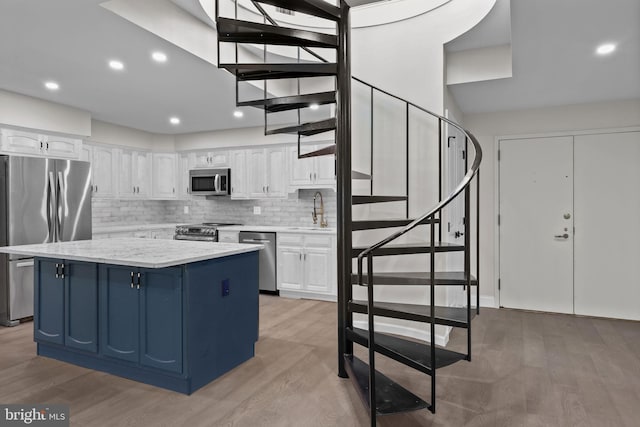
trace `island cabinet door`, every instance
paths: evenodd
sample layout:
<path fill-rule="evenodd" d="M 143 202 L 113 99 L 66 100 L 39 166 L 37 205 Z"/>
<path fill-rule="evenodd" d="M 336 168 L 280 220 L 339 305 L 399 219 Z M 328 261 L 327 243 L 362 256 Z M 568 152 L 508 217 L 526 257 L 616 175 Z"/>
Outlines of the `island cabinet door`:
<path fill-rule="evenodd" d="M 139 296 L 140 292 L 137 287 L 136 268 L 120 266 L 101 264 L 99 273 L 100 323 L 100 353 L 106 356 L 138 363 L 139 357 Z"/>
<path fill-rule="evenodd" d="M 96 263 L 76 262 L 65 261 L 65 304 L 66 308 L 65 325 L 65 346 L 96 353 L 98 348 L 98 267 Z"/>
<path fill-rule="evenodd" d="M 158 269 L 140 269 L 141 275 L 140 298 L 140 363 L 143 365 L 177 373 L 183 373 L 183 309 L 182 286 L 182 267 L 176 267 Z"/>
<path fill-rule="evenodd" d="M 62 260 L 54 259 L 36 259 L 34 271 L 34 283 L 35 287 L 34 292 L 34 337 L 35 341 L 59 344 L 64 344 L 64 278 L 62 277 L 60 265 L 64 262 Z"/>

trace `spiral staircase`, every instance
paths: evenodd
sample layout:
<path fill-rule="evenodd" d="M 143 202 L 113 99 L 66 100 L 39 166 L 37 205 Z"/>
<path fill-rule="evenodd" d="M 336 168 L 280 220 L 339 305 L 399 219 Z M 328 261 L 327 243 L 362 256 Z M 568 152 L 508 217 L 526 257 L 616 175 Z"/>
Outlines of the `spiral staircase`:
<path fill-rule="evenodd" d="M 342 0 L 335 6 L 323 0 L 251 0 L 251 4 L 260 15 L 262 23 L 239 18 L 243 11 L 235 0 L 229 16 L 221 16 L 219 2 L 225 0 L 216 0 L 219 65 L 236 76 L 237 105 L 264 109 L 266 134 L 292 134 L 298 140 L 298 159 L 330 155 L 336 158 L 338 240 L 338 375 L 351 379 L 369 410 L 371 425 L 375 426 L 377 416 L 427 408 L 435 414 L 436 404 L 436 370 L 463 360 L 471 361 L 471 321 L 479 311 L 479 258 L 476 262 L 475 277 L 471 274 L 471 185 L 475 182 L 479 191 L 479 170 L 482 154 L 478 141 L 472 134 L 450 120 L 351 76 L 349 63 L 350 7 L 374 2 L 370 0 Z M 353 81 L 366 86 L 371 93 L 382 94 L 404 104 L 406 110 L 406 134 L 409 134 L 409 110 L 428 116 L 437 122 L 438 136 L 422 143 L 438 146 L 438 203 L 422 215 L 410 216 L 409 157 L 407 148 L 405 194 L 375 195 L 373 183 L 368 194 L 352 195 L 352 184 L 357 181 L 372 181 L 375 177 L 373 162 L 369 172 L 352 170 L 351 88 Z M 443 134 L 445 126 L 456 128 L 464 137 L 465 154 L 470 147 L 475 155 L 472 161 L 465 155 L 465 176 L 443 196 Z M 430 378 L 430 398 L 426 401 L 375 369 L 377 353 L 414 369 Z M 279 11 L 300 13 L 332 22 L 335 26 L 335 35 L 282 26 L 267 12 L 264 5 L 277 7 Z M 374 318 L 391 318 L 421 322 L 428 326 L 430 342 L 422 342 L 375 331 Z M 374 300 L 374 288 L 379 285 L 423 287 L 429 302 L 425 304 L 402 304 Z M 422 253 L 428 260 L 422 272 L 389 271 L 374 272 L 374 258 L 402 256 Z M 353 206 L 391 203 L 406 202 L 406 213 L 403 218 L 352 220 Z M 462 243 L 443 242 L 443 210 L 461 198 L 464 211 Z M 466 330 L 467 348 L 464 354 L 435 345 L 436 324 Z M 457 287 L 465 290 L 466 306 L 458 307 L 436 305 L 437 287 Z M 301 94 L 300 81 L 320 77 L 333 79 L 334 89 Z M 438 271 L 436 257 L 453 253 L 462 254 L 464 267 L 459 271 Z M 297 81 L 298 94 L 273 97 L 266 84 L 277 80 Z M 238 86 L 243 82 L 264 83 L 263 97 L 241 101 Z M 353 246 L 356 234 L 389 229 L 393 231 L 373 245 Z M 297 113 L 297 122 L 279 126 L 267 126 L 270 115 L 288 111 Z M 331 133 L 331 144 L 305 152 L 305 137 Z M 298 48 L 297 59 L 283 61 L 281 56 L 269 54 L 266 46 L 285 46 Z M 305 121 L 302 112 L 319 106 L 331 106 L 332 117 Z M 243 61 L 238 44 L 254 50 L 258 44 L 265 47 L 260 61 Z M 479 202 L 476 197 L 475 228 L 475 256 L 479 257 Z M 412 230 L 426 238 L 423 243 L 399 243 Z M 233 45 L 232 60 L 226 61 L 220 57 L 221 44 Z M 354 327 L 355 313 L 366 315 L 367 330 Z M 367 362 L 354 356 L 354 344 L 366 348 Z M 366 287 L 367 300 L 354 299 L 354 287 Z M 317 49 L 333 51 L 331 61 L 317 53 Z M 374 136 L 372 131 L 370 144 L 373 153 Z M 475 289 L 475 310 L 471 305 Z"/>

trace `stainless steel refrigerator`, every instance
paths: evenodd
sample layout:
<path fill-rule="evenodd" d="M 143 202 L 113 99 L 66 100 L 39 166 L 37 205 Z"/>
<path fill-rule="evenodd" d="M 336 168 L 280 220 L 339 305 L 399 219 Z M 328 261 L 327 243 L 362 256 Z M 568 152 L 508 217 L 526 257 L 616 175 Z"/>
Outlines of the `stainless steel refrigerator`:
<path fill-rule="evenodd" d="M 91 170 L 89 162 L 29 157 L 7 156 L 1 155 L 0 163 L 0 246 L 32 244 L 92 239 L 92 232 L 90 177 Z M 33 259 L 19 255 L 0 254 L 0 324 L 11 326 L 17 324 L 20 319 L 33 316 Z"/>

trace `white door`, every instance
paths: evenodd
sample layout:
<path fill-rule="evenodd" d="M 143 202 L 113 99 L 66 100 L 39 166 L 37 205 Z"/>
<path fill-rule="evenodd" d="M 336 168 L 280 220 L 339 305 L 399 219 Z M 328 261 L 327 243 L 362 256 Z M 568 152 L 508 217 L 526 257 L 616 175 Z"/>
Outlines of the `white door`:
<path fill-rule="evenodd" d="M 286 176 L 287 178 L 286 155 L 286 148 L 273 148 L 267 150 L 268 170 L 267 191 L 268 197 L 286 197 L 287 193 Z"/>
<path fill-rule="evenodd" d="M 314 180 L 316 184 L 321 185 L 325 185 L 336 186 L 336 157 L 333 155 L 328 155 L 326 156 L 322 156 L 316 157 L 316 170 L 314 173 Z M 318 146 L 318 149 L 324 147 L 322 146 Z"/>
<path fill-rule="evenodd" d="M 303 255 L 304 267 L 304 281 L 306 290 L 315 292 L 328 293 L 332 292 L 331 269 L 331 253 L 330 249 L 318 248 L 306 248 Z"/>
<path fill-rule="evenodd" d="M 241 199 L 247 197 L 247 179 L 246 150 L 238 150 L 234 151 L 231 151 L 229 155 L 230 159 L 231 177 L 231 198 L 234 199 L 240 198 Z"/>
<path fill-rule="evenodd" d="M 287 290 L 301 290 L 303 287 L 303 272 L 302 247 L 278 247 L 278 275 L 278 289 Z"/>
<path fill-rule="evenodd" d="M 122 150 L 120 154 L 118 180 L 119 195 L 122 197 L 132 197 L 135 192 L 135 188 L 133 176 L 133 171 L 134 167 L 133 163 L 134 153 L 128 150 Z M 96 156 L 96 163 L 98 160 Z M 93 180 L 96 181 L 97 177 Z"/>
<path fill-rule="evenodd" d="M 573 137 L 555 137 L 513 140 L 500 140 L 499 145 L 500 152 L 499 175 L 500 189 L 499 193 L 500 237 L 500 305 L 506 307 L 573 314 Z"/>
<path fill-rule="evenodd" d="M 68 158 L 79 158 L 79 150 L 81 146 L 81 140 L 70 138 L 55 136 L 47 136 L 43 138 L 45 145 L 46 154 L 50 156 Z"/>
<path fill-rule="evenodd" d="M 297 146 L 289 148 L 289 153 L 290 165 L 289 184 L 295 188 L 301 186 L 310 186 L 313 182 L 313 175 L 315 166 L 314 163 L 314 158 L 307 158 L 299 159 Z"/>
<path fill-rule="evenodd" d="M 43 144 L 42 137 L 37 134 L 15 130 L 4 129 L 2 132 L 2 144 L 1 149 L 2 151 L 19 153 L 24 154 L 43 154 Z"/>
<path fill-rule="evenodd" d="M 266 197 L 266 167 L 267 163 L 265 157 L 265 149 L 248 150 L 247 167 L 247 174 L 248 194 L 250 198 L 262 198 Z"/>
<path fill-rule="evenodd" d="M 134 174 L 134 181 L 136 188 L 136 196 L 146 198 L 149 194 L 149 186 L 151 167 L 151 153 L 141 152 L 137 152 L 134 158 L 134 163 L 135 167 Z"/>
<path fill-rule="evenodd" d="M 94 187 L 93 195 L 97 197 L 114 197 L 116 193 L 116 189 L 115 178 L 117 173 L 118 167 L 115 159 L 116 153 L 115 149 L 97 146 L 93 146 L 92 179 Z"/>
<path fill-rule="evenodd" d="M 163 199 L 176 199 L 176 183 L 177 175 L 176 171 L 177 167 L 177 157 L 175 154 L 167 153 L 153 153 L 153 180 L 152 178 L 153 197 Z"/>
<path fill-rule="evenodd" d="M 640 320 L 640 190 L 640 132 L 575 136 L 575 314 Z"/>

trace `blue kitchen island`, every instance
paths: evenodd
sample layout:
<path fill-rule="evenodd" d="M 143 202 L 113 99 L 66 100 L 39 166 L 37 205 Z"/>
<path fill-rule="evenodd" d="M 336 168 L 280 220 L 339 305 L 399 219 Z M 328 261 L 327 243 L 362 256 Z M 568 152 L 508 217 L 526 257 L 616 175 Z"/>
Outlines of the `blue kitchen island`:
<path fill-rule="evenodd" d="M 183 393 L 189 394 L 252 357 L 258 336 L 258 245 L 145 239 L 133 238 L 67 242 L 0 248 L 4 252 L 34 255 L 34 337 L 39 355 L 98 370 Z"/>

